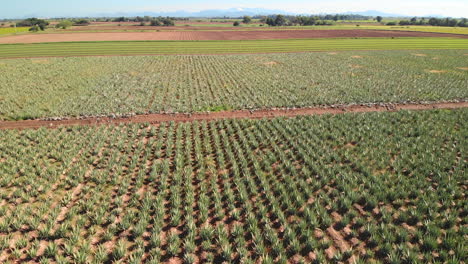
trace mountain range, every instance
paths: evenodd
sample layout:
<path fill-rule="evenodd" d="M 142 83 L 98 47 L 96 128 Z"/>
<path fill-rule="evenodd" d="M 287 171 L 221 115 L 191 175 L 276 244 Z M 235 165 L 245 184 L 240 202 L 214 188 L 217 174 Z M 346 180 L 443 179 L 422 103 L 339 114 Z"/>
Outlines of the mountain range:
<path fill-rule="evenodd" d="M 229 9 L 212 9 L 193 12 L 183 10 L 170 12 L 152 12 L 148 11 L 142 12 L 129 12 L 107 13 L 103 13 L 97 14 L 97 16 L 108 17 L 129 16 L 127 17 L 142 16 L 151 16 L 155 17 L 159 16 L 182 17 L 196 17 L 200 18 L 207 17 L 239 17 L 247 15 L 249 16 L 262 15 L 271 15 L 275 14 L 292 15 L 313 15 L 311 14 L 289 12 L 282 10 L 271 9 L 255 8 L 231 8 Z M 354 12 L 350 12 L 338 13 L 341 14 L 350 14 L 367 16 L 398 17 L 408 17 L 408 16 L 400 14 L 387 13 L 375 10 L 368 10 L 366 11 Z M 442 17 L 439 15 L 431 15 L 431 17 Z"/>
<path fill-rule="evenodd" d="M 127 17 L 146 16 L 157 17 L 161 16 L 176 17 L 203 18 L 241 17 L 246 15 L 250 16 L 263 15 L 273 15 L 277 14 L 290 15 L 316 15 L 335 14 L 333 13 L 298 13 L 275 9 L 253 8 L 232 8 L 228 9 L 210 9 L 199 11 L 193 11 L 179 10 L 170 12 L 146 11 L 136 12 L 138 11 L 120 12 L 96 13 L 79 17 L 120 17 L 122 16 Z M 410 16 L 399 14 L 388 13 L 375 10 L 365 10 L 367 11 L 351 12 L 342 12 L 337 14 L 360 15 L 374 17 L 378 16 L 387 17 L 393 17 L 404 18 Z M 19 17 L 17 18 L 38 17 L 43 17 L 38 14 L 28 14 L 27 16 Z M 425 17 L 442 17 L 442 15 L 426 15 Z"/>

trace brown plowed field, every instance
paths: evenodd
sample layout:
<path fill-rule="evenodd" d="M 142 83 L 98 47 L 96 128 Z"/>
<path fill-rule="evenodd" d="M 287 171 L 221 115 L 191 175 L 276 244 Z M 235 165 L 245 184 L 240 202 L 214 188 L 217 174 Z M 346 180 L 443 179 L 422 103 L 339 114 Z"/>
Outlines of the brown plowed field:
<path fill-rule="evenodd" d="M 230 26 L 219 26 L 219 24 L 213 24 L 213 26 L 198 26 L 196 24 L 188 26 L 183 25 L 171 26 L 167 26 L 155 27 L 151 26 L 129 25 L 124 25 L 120 26 L 114 25 L 96 26 L 90 25 L 91 26 L 75 27 L 60 31 L 63 32 L 78 32 L 83 31 L 87 32 L 92 31 L 99 31 L 103 32 L 108 31 L 138 31 L 140 30 L 151 31 L 200 31 L 200 30 L 205 31 L 211 30 L 212 31 L 225 31 L 229 30 L 236 31 L 259 31 L 259 28 L 250 27 L 246 27 L 242 28 Z M 266 28 L 264 29 L 260 28 L 260 30 L 276 31 L 282 29 L 270 28 Z M 304 30 L 299 28 L 295 28 L 293 29 L 285 29 L 288 30 Z"/>
<path fill-rule="evenodd" d="M 400 37 L 446 37 L 451 36 L 461 38 L 468 38 L 468 35 L 460 35 L 440 33 L 416 32 L 397 31 L 361 30 L 279 30 L 277 31 L 175 31 L 153 32 L 120 32 L 98 33 L 73 33 L 51 34 L 29 34 L 9 36 L 0 38 L 0 44 L 15 43 L 30 43 L 53 42 L 97 41 L 131 41 L 172 40 L 244 40 L 267 39 L 295 39 L 318 38 L 345 38 Z"/>
<path fill-rule="evenodd" d="M 151 123 L 155 124 L 163 122 L 168 122 L 172 121 L 177 122 L 206 121 L 224 119 L 246 119 L 244 118 L 256 119 L 280 117 L 291 117 L 307 115 L 339 114 L 352 112 L 356 113 L 373 112 L 381 112 L 405 110 L 453 109 L 464 108 L 468 107 L 468 102 L 454 102 L 452 103 L 412 104 L 383 104 L 368 106 L 360 105 L 356 105 L 333 107 L 322 107 L 289 109 L 277 109 L 250 111 L 249 110 L 229 111 L 206 113 L 184 114 L 154 114 L 138 115 L 126 118 L 116 118 L 100 117 L 81 119 L 72 119 L 52 121 L 44 120 L 5 121 L 0 121 L 0 130 L 7 129 L 33 129 L 42 127 L 53 128 L 61 126 L 84 125 L 116 124 L 125 123 Z"/>

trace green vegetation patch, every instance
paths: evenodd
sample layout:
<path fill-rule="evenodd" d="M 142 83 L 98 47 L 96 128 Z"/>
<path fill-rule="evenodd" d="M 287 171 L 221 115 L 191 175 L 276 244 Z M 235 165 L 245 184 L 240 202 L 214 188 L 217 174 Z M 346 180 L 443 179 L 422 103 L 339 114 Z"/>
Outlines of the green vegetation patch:
<path fill-rule="evenodd" d="M 180 262 L 193 263 L 195 259 L 208 263 L 286 263 L 290 262 L 317 263 L 345 262 L 354 258 L 355 263 L 462 263 L 466 258 L 466 168 L 468 109 L 452 111 L 438 111 L 350 114 L 266 120 L 227 120 L 214 122 L 170 123 L 154 126 L 144 124 L 121 126 L 78 127 L 0 132 L 0 186 L 0 246 L 4 262 L 79 263 L 143 263 Z"/>
<path fill-rule="evenodd" d="M 0 36 L 3 35 L 7 35 L 16 33 L 27 32 L 29 31 L 29 27 L 18 27 L 16 28 L 12 27 L 8 27 L 10 28 L 0 28 Z"/>
<path fill-rule="evenodd" d="M 104 57 L 14 59 L 0 60 L 0 119 L 26 119 L 30 118 L 87 115 L 87 116 L 155 112 L 188 112 L 281 107 L 301 107 L 336 104 L 423 101 L 464 100 L 468 99 L 468 50 L 415 50 L 411 51 L 353 51 L 310 53 L 229 55 L 124 56 Z"/>
<path fill-rule="evenodd" d="M 57 56 L 127 55 L 160 54 L 205 54 L 240 53 L 280 53 L 291 52 L 353 50 L 390 50 L 413 49 L 466 49 L 468 45 L 468 39 L 444 38 L 406 38 L 396 39 L 374 38 L 364 38 L 362 39 L 304 39 L 282 40 L 259 40 L 237 41 L 161 41 L 111 42 L 76 42 L 54 43 L 24 44 L 6 44 L 0 45 L 0 58 L 38 57 Z"/>

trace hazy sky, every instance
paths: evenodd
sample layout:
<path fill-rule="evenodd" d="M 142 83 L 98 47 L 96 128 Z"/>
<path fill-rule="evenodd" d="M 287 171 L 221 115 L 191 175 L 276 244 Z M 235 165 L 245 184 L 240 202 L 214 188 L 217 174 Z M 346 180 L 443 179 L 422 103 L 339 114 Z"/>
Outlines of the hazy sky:
<path fill-rule="evenodd" d="M 337 13 L 351 11 L 377 10 L 382 12 L 421 16 L 435 14 L 457 17 L 468 17 L 468 0 L 462 0 L 379 0 L 265 0 L 231 0 L 227 1 L 211 0 L 174 0 L 170 1 L 164 0 L 81 0 L 77 1 L 55 0 L 5 0 L 1 2 L 0 13 L 0 18 L 8 18 L 21 17 L 33 15 L 45 17 L 52 16 L 82 16 L 106 13 L 125 12 L 152 11 L 157 12 L 183 10 L 196 11 L 208 9 L 253 8 L 279 9 L 292 12 L 309 13 Z"/>

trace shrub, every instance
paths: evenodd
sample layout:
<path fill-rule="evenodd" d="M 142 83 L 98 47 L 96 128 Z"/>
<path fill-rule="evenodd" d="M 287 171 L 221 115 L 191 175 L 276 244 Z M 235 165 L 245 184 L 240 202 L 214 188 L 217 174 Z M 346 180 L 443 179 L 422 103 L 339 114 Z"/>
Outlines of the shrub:
<path fill-rule="evenodd" d="M 45 30 L 46 26 L 50 25 L 48 24 L 50 23 L 42 19 L 33 18 L 29 18 L 17 23 L 17 27 L 26 27 L 30 26 L 33 27 L 35 26 L 40 28 L 40 30 Z"/>
<path fill-rule="evenodd" d="M 87 20 L 85 19 L 81 19 L 76 21 L 72 24 L 75 26 L 86 26 L 90 24 L 91 23 Z"/>
<path fill-rule="evenodd" d="M 62 21 L 55 26 L 57 28 L 65 29 L 71 27 L 73 24 L 74 23 L 68 20 L 63 20 L 65 21 Z"/>
<path fill-rule="evenodd" d="M 243 19 L 243 21 L 241 21 L 245 24 L 248 24 L 252 22 L 252 18 L 249 16 L 244 16 Z"/>
<path fill-rule="evenodd" d="M 150 26 L 161 26 L 161 24 L 160 20 L 156 19 L 154 19 L 150 21 Z"/>

